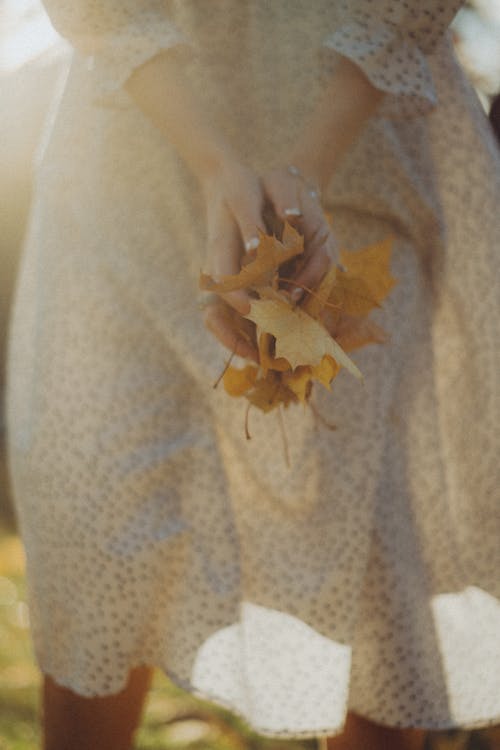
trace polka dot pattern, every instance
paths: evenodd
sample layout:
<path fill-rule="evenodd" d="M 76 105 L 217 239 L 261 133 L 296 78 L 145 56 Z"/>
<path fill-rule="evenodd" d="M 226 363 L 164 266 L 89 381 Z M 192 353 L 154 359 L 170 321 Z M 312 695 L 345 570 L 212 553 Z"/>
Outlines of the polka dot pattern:
<path fill-rule="evenodd" d="M 404 117 L 425 114 L 436 105 L 436 95 L 432 73 L 428 60 L 445 30 L 462 4 L 461 1 L 437 3 L 433 0 L 425 0 L 421 3 L 367 0 L 350 0 L 339 4 L 339 25 L 324 41 L 325 46 L 351 58 L 359 65 L 372 83 L 387 94 L 380 112 L 389 117 Z"/>
<path fill-rule="evenodd" d="M 457 2 L 288 1 L 137 2 L 133 0 L 47 0 L 52 19 L 77 49 L 48 143 L 38 165 L 32 213 L 20 271 L 10 333 L 7 412 L 10 464 L 21 531 L 26 546 L 33 637 L 40 668 L 84 696 L 107 695 L 122 689 L 131 666 L 157 664 L 183 687 L 232 709 L 263 734 L 286 738 L 341 732 L 348 708 L 385 725 L 436 728 L 481 726 L 500 721 L 500 583 L 498 319 L 499 156 L 486 119 L 454 59 L 445 31 Z M 291 407 L 283 414 L 291 466 L 285 466 L 281 427 L 275 414 L 250 413 L 250 442 L 244 436 L 244 405 L 213 386 L 227 355 L 203 327 L 196 299 L 205 242 L 203 201 L 197 185 L 172 148 L 136 108 L 121 86 L 133 68 L 160 50 L 186 43 L 190 51 L 186 72 L 203 107 L 239 153 L 256 171 L 284 161 L 339 52 L 351 56 L 386 94 L 384 109 L 369 123 L 323 195 L 340 245 L 348 249 L 394 235 L 393 272 L 399 283 L 375 319 L 391 334 L 389 343 L 353 354 L 365 378 L 363 387 L 342 371 L 331 393 L 316 389 L 314 407 L 336 430 L 321 428 L 311 411 Z"/>
<path fill-rule="evenodd" d="M 160 51 L 181 45 L 186 45 L 187 41 L 165 14 L 163 0 L 150 0 L 139 7 L 136 0 L 127 0 L 109 3 L 102 0 L 92 0 L 74 3 L 55 0 L 48 0 L 44 4 L 56 29 L 64 36 L 68 37 L 75 49 L 84 59 L 88 69 L 94 71 L 99 82 L 98 89 L 102 96 L 119 89 L 130 75 L 132 71 Z"/>

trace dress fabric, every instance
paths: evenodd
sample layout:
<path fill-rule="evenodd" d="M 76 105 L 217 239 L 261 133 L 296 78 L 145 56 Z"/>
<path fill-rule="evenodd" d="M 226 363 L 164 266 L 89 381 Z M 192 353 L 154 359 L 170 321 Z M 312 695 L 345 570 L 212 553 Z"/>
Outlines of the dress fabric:
<path fill-rule="evenodd" d="M 86 696 L 110 694 L 122 689 L 131 666 L 155 664 L 188 689 L 234 710 L 263 735 L 302 737 L 341 732 L 347 709 L 386 725 L 434 728 L 482 726 L 500 721 L 500 589 L 498 277 L 500 163 L 487 120 L 453 56 L 448 29 L 459 1 L 283 0 L 48 0 L 45 4 L 55 26 L 75 46 L 72 62 L 36 173 L 35 195 L 11 322 L 7 400 L 10 467 L 21 530 L 26 548 L 33 638 L 40 667 L 59 682 Z M 224 365 L 225 351 L 204 329 L 196 297 L 205 244 L 204 208 L 198 185 L 173 148 L 136 107 L 123 86 L 133 69 L 158 53 L 176 54 L 182 49 L 190 81 L 204 109 L 247 163 L 258 171 L 287 162 L 287 155 L 340 53 L 354 59 L 387 97 L 349 153 L 323 196 L 341 246 L 351 250 L 393 234 L 392 270 L 399 283 L 375 318 L 392 336 L 386 346 L 370 346 L 352 355 L 365 377 L 363 386 L 342 371 L 330 392 L 316 388 L 315 406 L 337 430 L 318 427 L 312 411 L 293 405 L 283 413 L 291 465 L 284 462 L 281 427 L 275 414 L 250 413 L 251 441 L 244 439 L 244 404 L 212 386 Z"/>

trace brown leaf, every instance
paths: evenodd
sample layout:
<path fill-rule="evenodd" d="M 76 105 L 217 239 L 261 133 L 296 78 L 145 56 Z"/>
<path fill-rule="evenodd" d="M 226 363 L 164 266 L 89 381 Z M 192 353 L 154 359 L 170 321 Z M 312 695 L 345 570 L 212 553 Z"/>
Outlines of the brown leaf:
<path fill-rule="evenodd" d="M 271 334 L 265 333 L 261 333 L 258 340 L 259 360 L 264 376 L 267 374 L 268 370 L 273 370 L 282 372 L 291 369 L 290 363 L 284 358 L 276 358 L 272 352 L 274 348 L 274 338 Z"/>
<path fill-rule="evenodd" d="M 245 395 L 249 402 L 266 413 L 272 410 L 282 404 L 286 407 L 290 403 L 297 400 L 295 394 L 283 383 L 279 374 L 269 371 L 266 378 L 261 378 L 256 381 L 252 390 L 248 391 Z"/>
<path fill-rule="evenodd" d="M 338 342 L 346 352 L 350 352 L 366 345 L 375 343 L 380 344 L 387 342 L 387 335 L 383 328 L 370 320 L 365 318 L 359 318 L 347 316 L 343 316 L 337 325 L 335 337 Z"/>

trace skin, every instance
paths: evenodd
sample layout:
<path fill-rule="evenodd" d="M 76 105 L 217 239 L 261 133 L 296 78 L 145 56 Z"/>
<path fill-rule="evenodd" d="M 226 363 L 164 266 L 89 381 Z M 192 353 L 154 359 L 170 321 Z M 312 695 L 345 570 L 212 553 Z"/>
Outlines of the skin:
<path fill-rule="evenodd" d="M 45 677 L 43 690 L 44 738 L 43 750 L 131 750 L 135 731 L 139 723 L 143 707 L 152 678 L 152 670 L 145 666 L 131 671 L 126 688 L 116 695 L 94 698 L 85 698 L 59 685 L 49 677 Z M 425 731 L 417 729 L 399 730 L 380 726 L 349 711 L 347 715 L 344 731 L 340 734 L 327 739 L 327 750 L 424 750 Z"/>
<path fill-rule="evenodd" d="M 310 183 L 324 189 L 332 177 L 338 164 L 378 106 L 383 95 L 371 85 L 360 69 L 346 59 L 341 58 L 285 164 L 273 164 L 262 174 L 255 173 L 226 142 L 224 135 L 211 124 L 190 90 L 184 75 L 183 54 L 171 51 L 155 57 L 134 72 L 125 86 L 139 108 L 175 147 L 198 180 L 205 201 L 208 236 L 206 270 L 214 276 L 238 273 L 246 245 L 257 237 L 257 228 L 265 232 L 264 205 L 269 203 L 278 217 L 293 222 L 304 236 L 307 263 L 296 278 L 295 300 L 303 293 L 299 285 L 315 286 L 336 258 L 336 242 L 317 198 L 310 195 Z M 151 680 L 151 669 L 143 667 L 131 671 L 127 687 L 114 697 L 84 698 L 45 677 L 43 691 L 45 750 L 130 750 Z M 424 735 L 423 731 L 387 729 L 349 712 L 343 734 L 328 739 L 328 750 L 422 750 Z M 221 343 L 241 355 L 256 359 L 256 352 L 243 340 L 236 340 L 215 303 L 205 309 L 205 324 Z M 249 297 L 243 290 L 226 294 L 224 300 L 242 314 L 249 312 Z M 289 173 L 286 164 L 297 165 L 303 178 Z"/>
<path fill-rule="evenodd" d="M 126 688 L 113 696 L 90 698 L 85 698 L 64 687 L 57 684 L 51 677 L 45 676 L 43 684 L 43 717 L 44 739 L 43 750 L 131 750 L 133 737 L 140 720 L 145 699 L 151 683 L 152 670 L 146 666 L 131 670 Z"/>

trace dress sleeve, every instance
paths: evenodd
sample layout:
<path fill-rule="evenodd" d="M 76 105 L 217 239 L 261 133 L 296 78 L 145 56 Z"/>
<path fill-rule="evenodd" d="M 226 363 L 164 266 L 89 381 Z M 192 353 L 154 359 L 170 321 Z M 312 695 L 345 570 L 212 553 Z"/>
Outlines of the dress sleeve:
<path fill-rule="evenodd" d="M 340 23 L 336 30 L 324 39 L 324 48 L 336 51 L 359 65 L 373 85 L 387 94 L 381 107 L 380 115 L 398 118 L 425 114 L 435 106 L 437 101 L 432 74 L 428 59 L 462 4 L 459 0 L 347 0 L 339 4 Z"/>
<path fill-rule="evenodd" d="M 42 0 L 55 29 L 79 52 L 89 58 L 89 65 L 99 73 L 102 94 L 120 89 L 134 70 L 161 51 L 179 45 L 189 46 L 187 40 L 169 18 L 167 8 L 168 4 L 162 0 Z"/>

